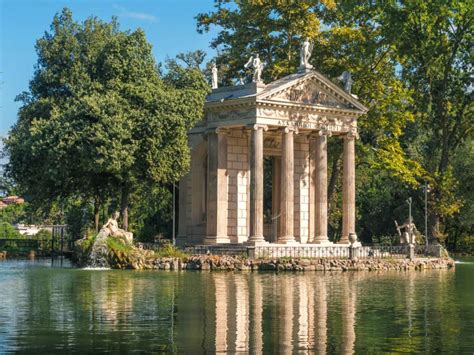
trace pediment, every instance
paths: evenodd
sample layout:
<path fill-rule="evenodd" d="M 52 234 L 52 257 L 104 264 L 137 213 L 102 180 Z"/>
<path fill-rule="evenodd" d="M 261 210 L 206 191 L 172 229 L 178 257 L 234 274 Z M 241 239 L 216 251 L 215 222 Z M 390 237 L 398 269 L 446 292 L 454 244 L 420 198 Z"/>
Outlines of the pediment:
<path fill-rule="evenodd" d="M 302 74 L 297 74 L 286 77 L 271 84 L 264 90 L 257 95 L 257 100 L 261 101 L 281 103 L 288 103 L 317 106 L 317 107 L 338 108 L 365 112 L 368 110 L 352 96 L 344 91 L 331 81 L 315 71 Z"/>

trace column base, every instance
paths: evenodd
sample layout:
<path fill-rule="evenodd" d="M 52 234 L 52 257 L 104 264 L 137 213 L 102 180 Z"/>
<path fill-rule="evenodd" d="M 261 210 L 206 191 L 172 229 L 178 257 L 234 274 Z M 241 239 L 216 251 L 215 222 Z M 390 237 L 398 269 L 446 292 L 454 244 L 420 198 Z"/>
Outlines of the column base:
<path fill-rule="evenodd" d="M 247 241 L 243 244 L 250 246 L 254 246 L 267 245 L 270 243 L 264 239 L 263 236 L 261 237 L 249 237 Z"/>
<path fill-rule="evenodd" d="M 350 245 L 350 241 L 349 241 L 348 237 L 344 237 L 346 238 L 343 238 L 336 243 L 337 244 L 342 245 L 340 244 L 346 245 Z"/>
<path fill-rule="evenodd" d="M 324 245 L 334 245 L 334 243 L 328 240 L 327 237 L 324 237 L 324 239 L 317 237 L 311 242 L 307 244 Z"/>
<path fill-rule="evenodd" d="M 276 244 L 293 245 L 300 245 L 301 243 L 295 240 L 293 236 L 286 236 L 282 237 L 281 236 L 278 240 L 277 238 Z"/>
<path fill-rule="evenodd" d="M 226 236 L 208 236 L 204 238 L 203 243 L 204 245 L 223 244 L 228 244 L 230 243 L 230 239 Z"/>

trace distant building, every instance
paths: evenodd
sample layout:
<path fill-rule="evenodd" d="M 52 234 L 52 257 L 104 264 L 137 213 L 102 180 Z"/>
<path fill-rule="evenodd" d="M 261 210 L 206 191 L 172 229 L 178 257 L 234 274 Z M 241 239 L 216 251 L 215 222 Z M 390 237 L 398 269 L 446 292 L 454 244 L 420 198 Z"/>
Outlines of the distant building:
<path fill-rule="evenodd" d="M 47 230 L 52 233 L 52 226 L 32 225 L 19 224 L 15 224 L 14 227 L 20 234 L 28 236 L 33 236 L 37 234 L 40 230 Z"/>
<path fill-rule="evenodd" d="M 7 207 L 8 205 L 5 203 L 1 201 L 0 202 L 0 210 L 1 210 Z"/>
<path fill-rule="evenodd" d="M 8 197 L 4 197 L 1 202 L 6 205 L 18 204 L 22 204 L 25 202 L 23 198 L 18 196 L 6 196 Z"/>

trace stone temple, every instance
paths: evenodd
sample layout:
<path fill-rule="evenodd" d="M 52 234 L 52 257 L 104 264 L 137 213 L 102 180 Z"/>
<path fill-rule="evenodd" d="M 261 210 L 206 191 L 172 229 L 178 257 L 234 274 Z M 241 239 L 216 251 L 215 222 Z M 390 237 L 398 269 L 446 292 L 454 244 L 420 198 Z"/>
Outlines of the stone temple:
<path fill-rule="evenodd" d="M 331 244 L 328 239 L 327 191 L 328 187 L 327 146 L 328 139 L 343 140 L 343 228 L 340 244 L 349 244 L 348 234 L 355 233 L 355 140 L 357 136 L 357 119 L 367 112 L 367 108 L 359 102 L 346 86 L 346 91 L 315 70 L 304 68 L 298 72 L 266 85 L 258 81 L 247 84 L 213 89 L 205 104 L 205 119 L 189 132 L 189 143 L 191 150 L 191 168 L 189 174 L 180 180 L 178 245 L 211 245 L 225 243 L 252 245 L 280 244 L 289 245 Z"/>

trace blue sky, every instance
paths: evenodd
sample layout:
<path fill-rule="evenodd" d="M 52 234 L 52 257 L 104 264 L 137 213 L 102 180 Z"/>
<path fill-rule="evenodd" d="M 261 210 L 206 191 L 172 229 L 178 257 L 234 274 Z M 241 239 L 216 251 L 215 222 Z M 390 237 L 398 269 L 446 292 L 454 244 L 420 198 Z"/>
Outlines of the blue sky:
<path fill-rule="evenodd" d="M 141 28 L 145 31 L 149 42 L 153 45 L 153 52 L 157 61 L 162 62 L 168 57 L 172 57 L 181 52 L 200 49 L 206 51 L 209 59 L 216 54 L 208 47 L 214 33 L 200 35 L 196 31 L 196 22 L 195 17 L 198 13 L 211 11 L 213 7 L 213 0 L 137 0 L 130 1 L 110 0 L 0 0 L 0 136 L 5 136 L 16 119 L 19 103 L 13 102 L 16 95 L 28 89 L 28 83 L 32 76 L 37 58 L 34 46 L 37 39 L 41 37 L 51 24 L 53 16 L 65 7 L 71 8 L 75 19 L 81 21 L 92 15 L 108 21 L 114 16 L 118 17 L 122 30 Z"/>

